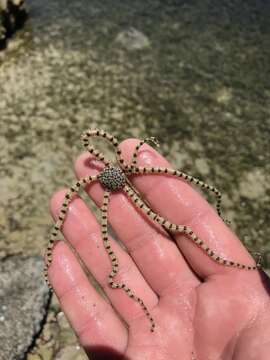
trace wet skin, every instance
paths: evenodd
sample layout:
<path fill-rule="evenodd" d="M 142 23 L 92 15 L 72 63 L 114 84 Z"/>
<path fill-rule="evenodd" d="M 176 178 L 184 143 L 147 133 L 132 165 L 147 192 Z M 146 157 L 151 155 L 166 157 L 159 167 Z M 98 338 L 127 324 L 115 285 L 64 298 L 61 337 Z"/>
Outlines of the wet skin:
<path fill-rule="evenodd" d="M 270 343 L 270 308 L 269 303 L 270 285 L 269 278 L 261 271 L 249 271 L 226 267 L 214 262 L 186 237 L 180 234 L 171 236 L 138 211 L 122 191 L 112 194 L 109 206 L 109 220 L 114 232 L 127 249 L 127 253 L 118 243 L 112 240 L 112 247 L 119 261 L 120 270 L 117 279 L 128 284 L 133 291 L 144 300 L 156 322 L 155 333 L 149 331 L 150 324 L 138 304 L 128 297 L 122 290 L 109 288 L 106 277 L 111 270 L 110 261 L 103 247 L 99 222 L 81 198 L 77 197 L 71 203 L 63 228 L 63 233 L 67 242 L 73 246 L 86 266 L 104 290 L 109 300 L 105 300 L 90 282 L 74 254 L 63 241 L 57 242 L 53 252 L 53 261 L 49 271 L 49 278 L 63 309 L 79 339 L 91 359 L 170 360 L 191 360 L 193 350 L 197 360 L 265 360 L 269 359 Z M 236 236 L 218 216 L 215 211 L 196 190 L 182 180 L 163 175 L 140 175 L 132 177 L 131 182 L 156 212 L 175 223 L 187 225 L 214 250 L 225 258 L 252 265 L 254 261 Z M 100 172 L 102 166 L 85 152 L 75 162 L 75 173 L 78 178 Z M 139 153 L 138 166 L 170 166 L 166 160 L 148 145 L 143 145 Z M 97 205 L 101 205 L 103 189 L 98 182 L 87 187 L 87 192 Z M 62 189 L 51 198 L 51 210 L 53 217 L 57 216 L 66 191 Z M 125 159 L 129 160 L 137 143 L 136 139 L 128 139 L 120 145 Z"/>

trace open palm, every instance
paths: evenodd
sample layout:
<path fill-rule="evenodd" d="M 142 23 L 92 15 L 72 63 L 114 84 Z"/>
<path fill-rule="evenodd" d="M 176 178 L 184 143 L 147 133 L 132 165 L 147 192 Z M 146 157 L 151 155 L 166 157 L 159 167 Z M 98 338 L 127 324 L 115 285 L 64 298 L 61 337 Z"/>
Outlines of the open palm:
<path fill-rule="evenodd" d="M 76 251 L 85 265 L 106 293 L 107 299 L 100 295 L 89 281 L 78 260 L 68 246 L 60 240 L 54 248 L 52 265 L 49 270 L 49 278 L 63 309 L 83 346 L 91 359 L 168 360 L 230 360 L 266 360 L 270 358 L 270 311 L 269 300 L 270 288 L 267 276 L 261 271 L 248 271 L 225 267 L 214 262 L 185 236 L 178 234 L 173 237 L 138 211 L 124 194 L 120 191 L 113 194 L 109 206 L 109 221 L 114 232 L 125 247 L 112 240 L 112 247 L 119 261 L 119 272 L 116 280 L 128 284 L 135 294 L 144 300 L 156 323 L 155 332 L 151 333 L 149 321 L 138 304 L 127 296 L 123 290 L 109 288 L 106 278 L 111 270 L 111 264 L 103 245 L 98 221 L 82 199 L 76 197 L 71 203 L 63 228 L 65 239 Z M 254 264 L 252 259 L 239 240 L 223 222 L 209 204 L 185 181 L 162 175 L 140 175 L 132 177 L 132 183 L 151 207 L 159 214 L 175 223 L 187 225 L 217 253 L 223 257 L 247 264 Z M 100 170 L 100 164 L 85 152 L 76 162 L 75 169 L 77 177 L 95 174 Z M 168 166 L 167 161 L 148 145 L 143 145 L 138 158 L 139 165 L 152 166 Z M 96 203 L 101 206 L 103 189 L 99 183 L 92 183 L 86 191 Z M 65 193 L 63 189 L 54 195 L 51 201 L 52 214 L 56 219 Z M 121 143 L 124 158 L 128 161 L 138 140 L 130 139 Z"/>

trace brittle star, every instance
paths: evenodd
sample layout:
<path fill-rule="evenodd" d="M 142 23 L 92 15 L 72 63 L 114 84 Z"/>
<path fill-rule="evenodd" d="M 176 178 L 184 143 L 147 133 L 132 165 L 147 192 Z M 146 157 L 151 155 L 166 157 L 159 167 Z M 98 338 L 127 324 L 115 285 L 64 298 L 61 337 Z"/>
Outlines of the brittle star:
<path fill-rule="evenodd" d="M 62 228 L 68 210 L 68 206 L 74 197 L 81 189 L 98 180 L 104 188 L 103 201 L 101 209 L 102 214 L 101 229 L 103 244 L 111 260 L 112 270 L 108 276 L 108 284 L 111 288 L 124 290 L 128 296 L 138 302 L 151 323 L 150 331 L 154 332 L 155 322 L 142 299 L 137 296 L 133 292 L 125 283 L 119 283 L 114 280 L 119 270 L 119 265 L 116 256 L 111 247 L 108 234 L 108 207 L 111 192 L 123 190 L 134 204 L 152 220 L 160 225 L 169 232 L 174 232 L 183 233 L 199 247 L 214 261 L 224 266 L 233 267 L 248 270 L 255 270 L 261 267 L 260 260 L 254 265 L 246 265 L 233 261 L 225 259 L 217 254 L 207 246 L 207 244 L 195 234 L 191 228 L 185 225 L 175 224 L 156 213 L 141 199 L 139 194 L 129 180 L 129 175 L 164 174 L 183 179 L 189 182 L 197 185 L 214 193 L 217 199 L 216 207 L 218 215 L 221 217 L 221 195 L 220 191 L 198 179 L 181 171 L 169 168 L 159 167 L 145 167 L 137 166 L 137 158 L 140 147 L 145 143 L 151 142 L 158 146 L 158 141 L 153 136 L 139 141 L 135 148 L 130 165 L 122 157 L 118 141 L 114 136 L 102 130 L 95 129 L 84 132 L 81 138 L 84 146 L 88 152 L 105 165 L 103 169 L 98 175 L 92 176 L 87 176 L 78 180 L 69 190 L 65 195 L 65 199 L 61 206 L 60 213 L 51 233 L 50 240 L 45 254 L 46 262 L 44 271 L 45 279 L 51 289 L 48 278 L 48 269 L 52 261 L 52 254 L 54 243 L 59 232 Z M 117 166 L 110 162 L 101 152 L 91 145 L 89 141 L 91 137 L 101 137 L 107 140 L 114 146 L 116 155 Z"/>

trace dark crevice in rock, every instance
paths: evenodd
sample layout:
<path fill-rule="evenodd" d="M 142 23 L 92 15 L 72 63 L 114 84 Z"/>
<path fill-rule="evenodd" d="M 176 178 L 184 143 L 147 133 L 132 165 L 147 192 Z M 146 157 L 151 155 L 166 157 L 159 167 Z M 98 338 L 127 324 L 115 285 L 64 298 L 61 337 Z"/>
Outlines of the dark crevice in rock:
<path fill-rule="evenodd" d="M 40 325 L 40 329 L 33 337 L 32 342 L 29 346 L 27 350 L 26 348 L 25 356 L 23 359 L 23 360 L 27 360 L 27 356 L 32 350 L 35 347 L 37 339 L 39 338 L 47 321 L 50 306 L 51 304 L 53 291 L 50 291 L 47 303 L 44 308 L 45 314 L 44 318 L 41 320 Z"/>
<path fill-rule="evenodd" d="M 27 18 L 27 12 L 24 4 L 24 0 L 19 1 L 17 0 L 0 0 L 0 49 L 4 49 L 7 43 L 7 39 L 11 37 L 16 31 L 22 27 L 25 22 Z"/>

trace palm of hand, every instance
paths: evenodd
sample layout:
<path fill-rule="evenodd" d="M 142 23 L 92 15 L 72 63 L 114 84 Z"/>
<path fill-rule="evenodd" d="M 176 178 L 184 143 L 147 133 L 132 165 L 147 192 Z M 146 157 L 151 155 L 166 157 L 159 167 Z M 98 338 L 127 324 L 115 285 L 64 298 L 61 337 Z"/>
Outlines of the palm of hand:
<path fill-rule="evenodd" d="M 130 256 L 115 242 L 112 246 L 119 260 L 120 266 L 119 278 L 128 283 L 135 293 L 145 300 L 157 324 L 155 332 L 149 333 L 149 325 L 139 306 L 126 296 L 122 291 L 108 288 L 106 281 L 106 276 L 110 270 L 110 263 L 105 254 L 99 234 L 100 230 L 96 219 L 81 199 L 77 198 L 72 202 L 63 229 L 64 236 L 77 251 L 85 264 L 103 288 L 111 303 L 111 306 L 99 295 L 88 281 L 75 257 L 64 243 L 60 242 L 55 246 L 53 262 L 49 272 L 50 281 L 70 322 L 91 359 L 174 360 L 191 360 L 193 351 L 195 359 L 202 360 L 234 359 L 238 360 L 267 359 L 270 314 L 269 307 L 269 285 L 262 281 L 263 274 L 222 267 L 211 260 L 182 235 L 174 236 L 174 243 L 166 233 L 156 227 L 138 213 L 123 194 L 115 194 L 110 205 L 109 220 L 115 232 L 128 249 Z M 227 258 L 235 258 L 244 263 L 252 263 L 250 257 L 237 238 L 223 223 L 207 203 L 188 185 L 181 181 L 164 177 L 157 179 L 154 175 L 146 178 L 133 179 L 137 189 L 145 195 L 146 199 L 156 211 L 179 224 L 188 224 L 197 233 Z M 145 144 L 145 151 L 142 151 L 140 161 L 148 166 L 167 166 L 166 160 Z M 78 160 L 75 169 L 77 176 L 81 177 L 96 171 L 88 167 L 89 155 L 84 153 Z M 93 184 L 87 191 L 99 206 L 101 201 L 102 191 L 100 184 Z M 53 198 L 51 204 L 53 216 L 56 217 L 65 192 L 59 192 Z M 134 148 L 135 140 L 128 140 L 121 145 L 127 158 Z M 128 331 L 113 309 L 113 307 L 129 326 Z"/>
<path fill-rule="evenodd" d="M 265 360 L 269 358 L 270 342 L 270 333 L 269 324 L 270 314 L 266 291 L 259 278 L 248 279 L 246 275 L 240 274 L 214 276 L 194 288 L 189 286 L 183 289 L 176 289 L 163 298 L 157 312 L 161 330 L 153 337 L 149 336 L 141 328 L 135 333 L 131 345 L 131 352 L 138 356 L 130 358 L 159 359 L 184 359 L 243 360 Z M 265 275 L 264 280 L 269 290 L 269 280 Z M 142 351 L 141 342 L 146 344 Z M 137 346 L 137 354 L 134 350 Z M 139 355 L 148 354 L 144 357 Z"/>

